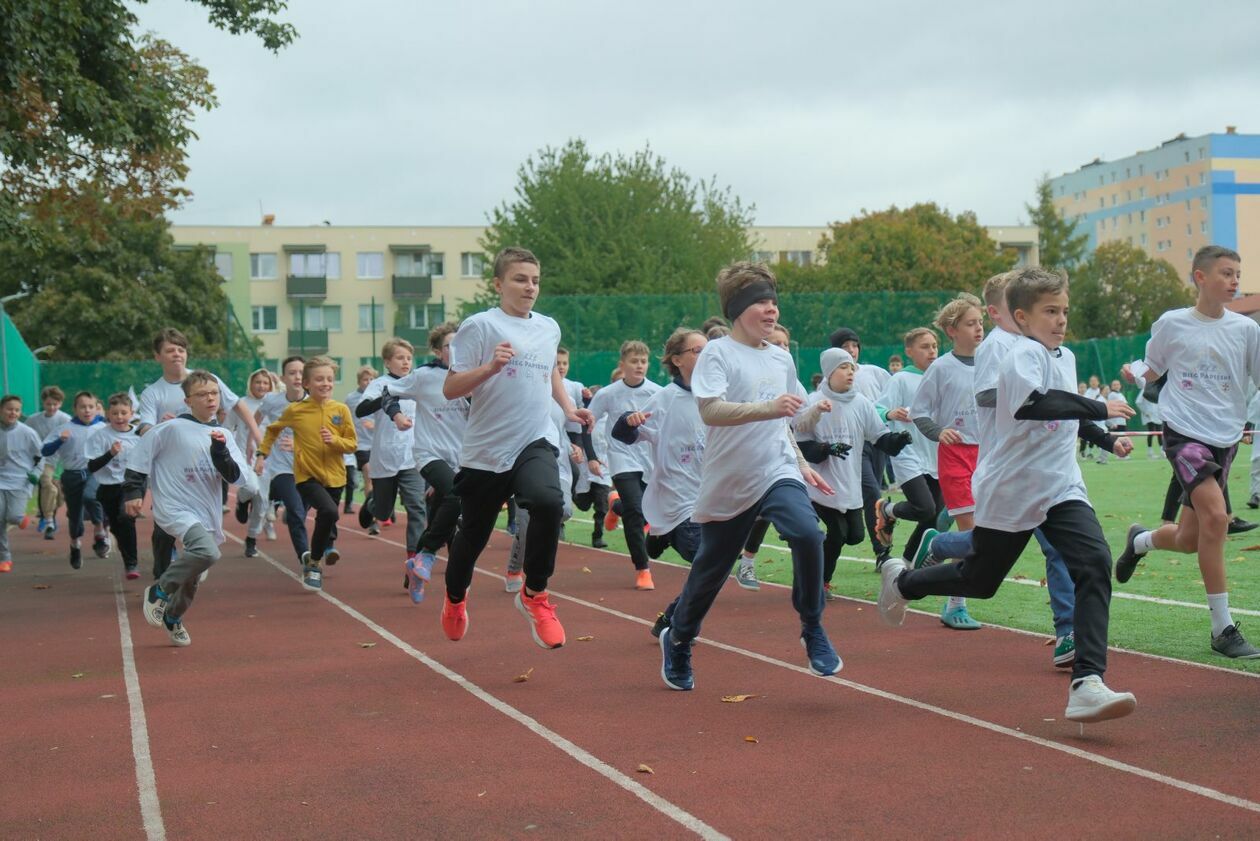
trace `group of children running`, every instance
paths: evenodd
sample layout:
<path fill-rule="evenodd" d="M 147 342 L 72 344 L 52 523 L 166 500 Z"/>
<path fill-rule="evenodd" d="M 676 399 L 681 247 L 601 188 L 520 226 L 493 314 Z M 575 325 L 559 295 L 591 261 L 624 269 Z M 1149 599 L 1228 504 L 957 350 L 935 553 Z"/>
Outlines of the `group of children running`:
<path fill-rule="evenodd" d="M 575 507 L 595 510 L 594 546 L 621 523 L 639 591 L 655 589 L 649 563 L 671 547 L 691 565 L 685 583 L 656 621 L 663 682 L 677 691 L 694 687 L 691 646 L 728 575 L 750 590 L 759 587 L 752 558 L 771 524 L 790 547 L 801 642 L 810 671 L 826 677 L 843 667 L 821 621 L 843 548 L 871 539 L 881 577 L 878 611 L 892 625 L 901 625 L 908 603 L 932 595 L 947 597 L 940 619 L 949 629 L 977 630 L 965 599 L 992 597 L 1033 536 L 1044 552 L 1056 637 L 1054 664 L 1071 670 L 1066 718 L 1101 721 L 1133 712 L 1135 696 L 1105 686 L 1112 558 L 1077 465 L 1077 442 L 1125 458 L 1133 447 L 1117 428 L 1135 413 L 1126 401 L 1078 391 L 1075 359 L 1065 346 L 1070 290 L 1065 276 L 1033 267 L 1005 273 L 942 307 L 934 322 L 953 349 L 938 356 L 938 334 L 925 326 L 904 335 L 906 363 L 896 374 L 860 362 L 861 338 L 848 327 L 834 331 L 812 394 L 802 387 L 779 315 L 776 277 L 765 265 L 742 262 L 725 267 L 716 280 L 723 318 L 670 334 L 661 357 L 671 381 L 663 388 L 647 378 L 652 353 L 642 341 L 625 342 L 613 384 L 598 388 L 573 381 L 557 323 L 534 310 L 540 291 L 540 262 L 524 249 L 506 249 L 496 257 L 493 282 L 500 306 L 431 331 L 428 363 L 416 366 L 412 345 L 396 338 L 383 346 L 384 375 L 364 366 L 344 404 L 332 397 L 338 369 L 329 357 L 284 359 L 279 389 L 265 370 L 250 376 L 243 399 L 209 371 L 187 369 L 187 338 L 168 328 L 153 343 L 164 374 L 138 396 L 75 394 L 72 417 L 60 412 L 61 392 L 45 389 L 42 412 L 20 423 L 21 401 L 8 395 L 0 403 L 0 504 L 5 523 L 26 526 L 26 499 L 39 486 L 41 529 L 52 539 L 59 492 L 65 496 L 73 568 L 80 568 L 84 518 L 95 524 L 95 553 L 108 556 L 111 530 L 130 578 L 139 578 L 135 523 L 147 492 L 152 498 L 154 581 L 143 593 L 143 616 L 181 646 L 191 641 L 183 619 L 222 544 L 227 484 L 237 487 L 236 517 L 248 526 L 244 554 L 251 556 L 277 505 L 282 507 L 305 589 L 322 590 L 324 570 L 341 560 L 336 544 L 339 515 L 350 510 L 356 469 L 365 480 L 359 525 L 375 534 L 401 501 L 407 517 L 404 583 L 414 604 L 423 602 L 439 552 L 447 550 L 440 623 L 448 640 L 460 641 L 470 626 L 469 592 L 473 571 L 505 504 L 516 505 L 515 535 L 505 584 L 538 646 L 557 649 L 567 639 L 548 591 L 564 522 Z M 1155 325 L 1145 359 L 1123 367 L 1125 379 L 1140 386 L 1164 373 L 1177 386 L 1162 391 L 1160 432 L 1180 490 L 1181 520 L 1154 530 L 1134 524 L 1116 564 L 1116 580 L 1125 583 L 1151 549 L 1198 553 L 1212 619 L 1211 647 L 1226 657 L 1260 657 L 1230 617 L 1222 551 L 1230 515 L 1224 486 L 1247 416 L 1248 386 L 1260 383 L 1260 325 L 1224 308 L 1237 289 L 1240 258 L 1227 248 L 1208 247 L 1193 260 L 1197 305 L 1165 314 Z M 891 460 L 904 500 L 884 497 L 886 459 Z M 12 569 L 6 538 L 0 538 L 0 573 Z M 896 557 L 893 535 L 903 520 L 910 531 Z M 946 513 L 958 531 L 938 532 Z"/>

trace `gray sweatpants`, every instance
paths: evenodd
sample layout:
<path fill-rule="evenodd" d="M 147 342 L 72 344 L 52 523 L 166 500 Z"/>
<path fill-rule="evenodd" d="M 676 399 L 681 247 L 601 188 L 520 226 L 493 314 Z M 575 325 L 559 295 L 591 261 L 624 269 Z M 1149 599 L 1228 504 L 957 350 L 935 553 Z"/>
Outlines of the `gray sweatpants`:
<path fill-rule="evenodd" d="M 417 469 L 412 468 L 389 477 L 373 478 L 373 514 L 377 520 L 387 519 L 392 515 L 396 498 L 400 498 L 407 515 L 406 542 L 408 553 L 418 551 L 421 537 L 426 527 L 425 493 L 426 484 Z"/>
<path fill-rule="evenodd" d="M 1250 495 L 1260 495 L 1260 440 L 1251 444 L 1252 448 L 1250 464 Z"/>
<path fill-rule="evenodd" d="M 509 552 L 507 570 L 511 573 L 518 573 L 523 570 L 525 553 L 526 539 L 529 521 L 529 513 L 527 509 L 519 508 L 516 517 L 517 532 L 514 536 Z M 566 492 L 563 511 L 562 524 L 570 519 L 572 515 L 572 505 Z"/>
<path fill-rule="evenodd" d="M 252 502 L 247 527 L 247 537 L 256 538 L 263 531 L 270 508 L 269 492 L 270 476 L 265 475 L 259 478 L 257 491 L 250 491 L 247 487 L 237 486 L 238 501 Z"/>
<path fill-rule="evenodd" d="M 213 538 L 203 526 L 193 525 L 182 538 L 183 551 L 171 561 L 158 582 L 159 589 L 167 596 L 166 615 L 173 620 L 181 619 L 195 597 L 197 591 L 199 576 L 220 559 L 220 551 Z"/>
<path fill-rule="evenodd" d="M 26 508 L 30 495 L 30 490 L 0 490 L 0 561 L 12 561 L 7 531 L 10 524 L 18 524 L 26 513 Z"/>

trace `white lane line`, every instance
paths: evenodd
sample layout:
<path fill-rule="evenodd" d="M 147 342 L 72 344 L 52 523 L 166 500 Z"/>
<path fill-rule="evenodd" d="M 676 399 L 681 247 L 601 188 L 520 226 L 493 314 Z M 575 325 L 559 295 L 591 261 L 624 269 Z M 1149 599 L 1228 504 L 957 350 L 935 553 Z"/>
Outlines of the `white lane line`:
<path fill-rule="evenodd" d="M 412 646 L 349 605 L 324 591 L 319 591 L 320 596 L 365 626 L 374 633 L 428 668 L 457 685 L 500 713 L 522 725 L 574 759 L 638 798 L 662 814 L 704 839 L 727 839 L 725 835 L 675 804 L 663 798 L 622 772 L 604 762 L 578 745 L 543 725 L 535 719 L 486 691 L 460 674 L 450 669 Z M 287 577 L 300 583 L 300 577 L 281 563 L 260 551 L 259 556 Z M 242 542 L 235 534 L 229 535 L 234 541 Z"/>
<path fill-rule="evenodd" d="M 850 689 L 941 716 L 946 718 L 1053 750 L 1102 766 L 1156 782 L 1221 803 L 1260 814 L 1259 803 L 1133 765 L 1069 745 L 1029 734 L 988 721 L 874 687 L 836 677 L 822 678 Z M 700 642 L 727 652 L 740 655 L 817 679 L 809 669 L 742 648 L 706 638 L 696 638 Z M 553 597 L 650 628 L 653 622 L 589 601 L 550 590 Z M 503 582 L 504 577 L 488 570 L 476 569 L 477 572 Z"/>
<path fill-rule="evenodd" d="M 129 703 L 132 744 L 140 809 L 147 841 L 164 841 L 166 836 L 149 745 L 147 723 L 135 661 L 131 632 L 121 579 L 114 575 L 116 605 L 120 635 L 124 679 Z"/>

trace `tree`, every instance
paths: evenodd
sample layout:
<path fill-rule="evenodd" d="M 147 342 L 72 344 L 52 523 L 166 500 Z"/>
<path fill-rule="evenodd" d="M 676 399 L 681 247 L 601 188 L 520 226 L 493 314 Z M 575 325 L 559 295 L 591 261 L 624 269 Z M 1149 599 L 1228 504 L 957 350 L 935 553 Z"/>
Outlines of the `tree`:
<path fill-rule="evenodd" d="M 1195 297 L 1194 291 L 1179 276 L 1175 268 L 1165 260 L 1150 257 L 1141 249 L 1120 241 L 1112 241 L 1099 246 L 1072 276 L 1070 288 L 1071 312 L 1068 325 L 1072 336 L 1081 339 L 1131 335 L 1146 332 L 1162 313 L 1170 309 L 1191 305 Z"/>
<path fill-rule="evenodd" d="M 149 358 L 151 337 L 161 326 L 175 326 L 188 334 L 197 357 L 216 357 L 224 354 L 228 331 L 228 302 L 207 249 L 176 250 L 165 219 L 105 198 L 102 194 L 80 193 L 76 213 L 49 217 L 31 241 L 0 240 L 0 294 L 23 290 L 35 293 L 6 305 L 18 329 L 41 344 L 56 345 L 49 358 L 57 360 L 96 360 Z M 85 213 L 97 219 L 111 234 L 102 238 L 75 220 Z M 233 348 L 256 350 L 255 342 L 234 326 Z"/>
<path fill-rule="evenodd" d="M 519 169 L 514 200 L 493 210 L 482 246 L 490 256 L 505 246 L 525 246 L 537 255 L 543 268 L 545 294 L 633 294 L 709 290 L 719 268 L 734 259 L 745 259 L 752 249 L 747 234 L 753 210 L 713 181 L 696 181 L 683 172 L 671 168 L 649 148 L 634 153 L 594 156 L 583 141 L 575 138 L 560 148 L 545 147 Z M 486 302 L 483 298 L 468 307 L 472 310 Z"/>
<path fill-rule="evenodd" d="M 1061 210 L 1054 206 L 1050 179 L 1047 173 L 1037 184 L 1037 206 L 1026 205 L 1032 224 L 1039 228 L 1040 263 L 1045 268 L 1070 270 L 1077 266 L 1086 254 L 1088 243 L 1088 234 L 1076 234 L 1076 225 L 1065 218 Z"/>
<path fill-rule="evenodd" d="M 809 266 L 782 265 L 777 269 L 784 288 L 793 291 L 885 291 L 976 290 L 988 277 L 1011 268 L 1015 256 L 1002 252 L 970 211 L 953 216 L 933 203 L 921 203 L 905 209 L 893 208 L 873 213 L 863 210 L 861 215 L 846 222 L 832 224 L 818 245 L 825 261 Z"/>

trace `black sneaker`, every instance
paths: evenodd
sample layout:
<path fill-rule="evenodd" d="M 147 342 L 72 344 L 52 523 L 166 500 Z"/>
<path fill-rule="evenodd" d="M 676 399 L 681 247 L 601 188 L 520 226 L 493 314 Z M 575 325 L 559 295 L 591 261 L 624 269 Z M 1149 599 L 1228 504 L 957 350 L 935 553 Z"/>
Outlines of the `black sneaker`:
<path fill-rule="evenodd" d="M 108 557 L 110 550 L 110 543 L 104 536 L 99 536 L 95 538 L 93 545 L 93 550 L 97 557 L 103 559 Z"/>
<path fill-rule="evenodd" d="M 1211 646 L 1214 651 L 1226 657 L 1233 659 L 1260 659 L 1260 650 L 1248 642 L 1243 636 L 1237 624 L 1228 626 L 1220 635 L 1212 637 Z"/>
<path fill-rule="evenodd" d="M 71 547 L 70 552 L 70 564 L 73 569 L 77 570 L 81 568 L 82 562 L 81 549 L 77 547 Z"/>
<path fill-rule="evenodd" d="M 359 509 L 358 516 L 358 522 L 361 528 L 367 529 L 376 522 L 370 510 L 371 497 L 368 497 Z"/>
<path fill-rule="evenodd" d="M 1227 529 L 1227 535 L 1233 535 L 1243 533 L 1257 528 L 1260 524 L 1255 522 L 1246 521 L 1236 516 L 1230 520 Z"/>
<path fill-rule="evenodd" d="M 602 535 L 592 535 L 592 547 L 598 549 L 607 548 L 608 544 L 603 540 Z"/>
<path fill-rule="evenodd" d="M 1139 561 L 1144 555 L 1137 553 L 1135 547 L 1135 537 L 1147 529 L 1139 524 L 1133 524 L 1128 530 L 1125 543 L 1125 548 L 1117 559 L 1115 565 L 1115 577 L 1118 583 L 1125 583 L 1130 580 Z"/>
<path fill-rule="evenodd" d="M 671 639 L 670 629 L 666 627 L 659 639 L 662 652 L 662 664 L 661 675 L 664 682 L 669 688 L 680 691 L 691 691 L 694 687 L 693 671 L 691 665 L 691 653 L 692 643 L 675 644 Z"/>
<path fill-rule="evenodd" d="M 1260 494 L 1251 494 L 1246 504 L 1249 509 L 1255 509 L 1260 508 Z"/>
<path fill-rule="evenodd" d="M 875 560 L 875 569 L 878 573 L 882 568 L 885 562 L 889 560 L 891 556 L 890 549 L 885 548 L 878 553 Z"/>
<path fill-rule="evenodd" d="M 351 503 L 347 502 L 344 506 L 343 510 L 345 514 L 353 514 L 354 512 L 353 506 Z"/>
<path fill-rule="evenodd" d="M 244 524 L 248 523 L 250 511 L 250 501 L 244 501 L 238 500 L 235 507 L 235 517 L 238 523 Z"/>
<path fill-rule="evenodd" d="M 658 615 L 651 629 L 652 637 L 659 638 L 663 630 L 669 626 L 669 619 L 665 613 L 661 611 Z"/>
<path fill-rule="evenodd" d="M 244 552 L 245 557 L 256 557 L 259 553 L 256 544 L 256 539 L 252 537 L 246 537 Z"/>

